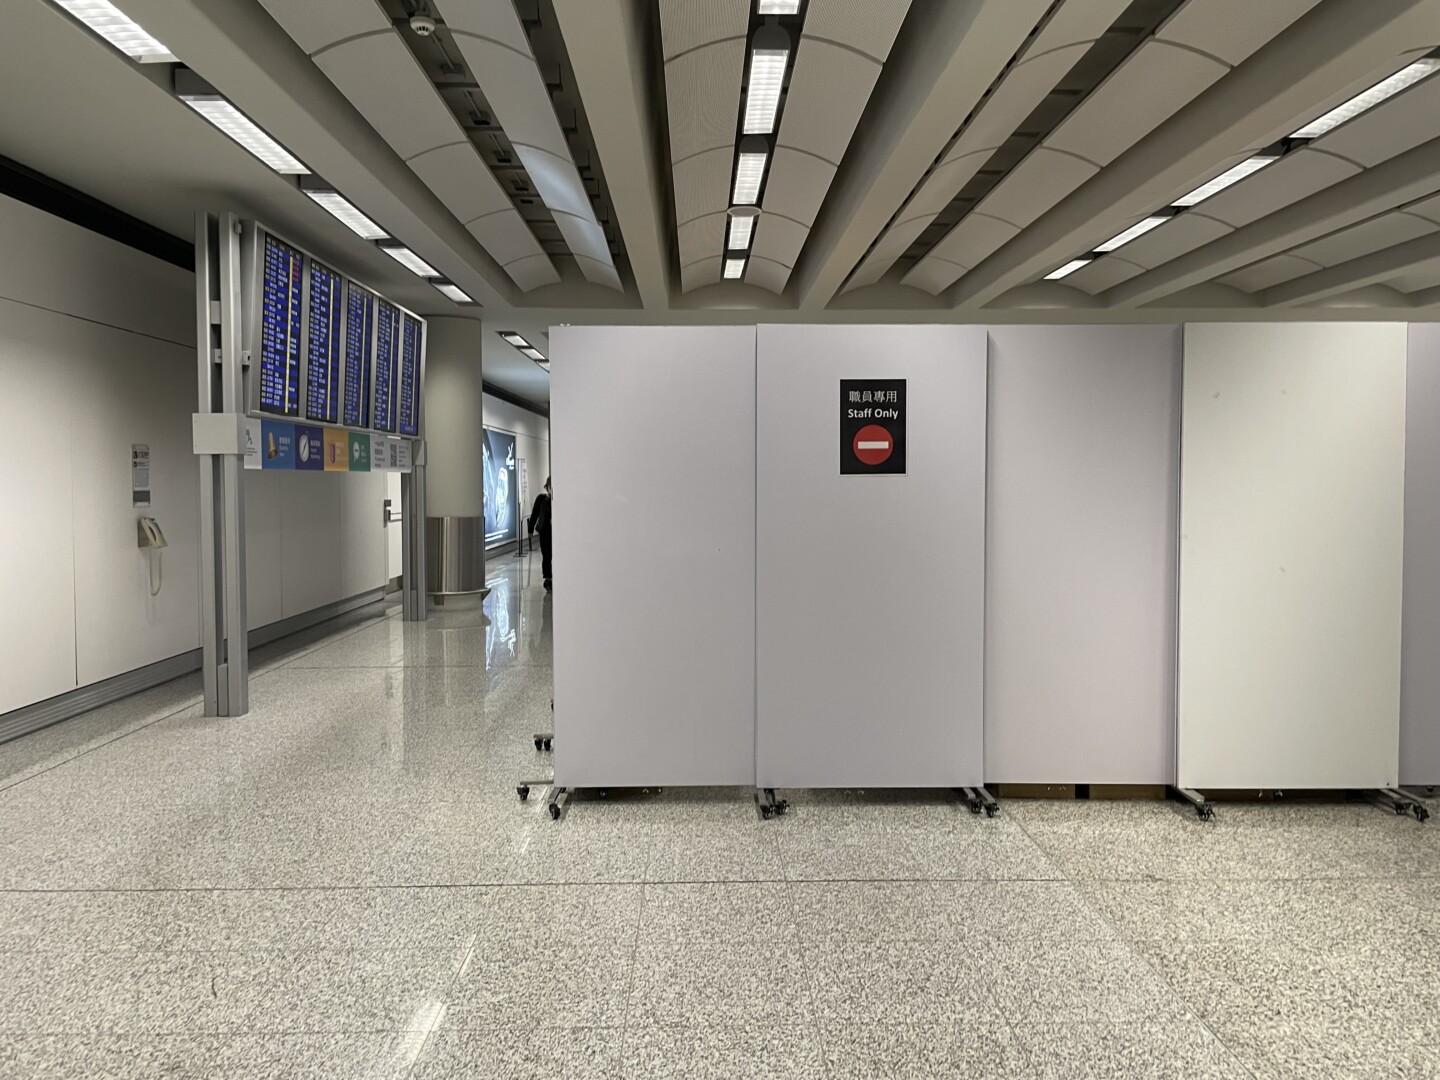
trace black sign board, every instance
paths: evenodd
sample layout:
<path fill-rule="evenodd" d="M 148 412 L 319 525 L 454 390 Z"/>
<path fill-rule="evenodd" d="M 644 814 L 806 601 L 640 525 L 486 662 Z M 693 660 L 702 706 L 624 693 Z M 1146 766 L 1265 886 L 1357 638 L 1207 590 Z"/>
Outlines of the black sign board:
<path fill-rule="evenodd" d="M 842 379 L 840 385 L 840 471 L 842 475 L 879 474 L 906 474 L 906 379 Z"/>

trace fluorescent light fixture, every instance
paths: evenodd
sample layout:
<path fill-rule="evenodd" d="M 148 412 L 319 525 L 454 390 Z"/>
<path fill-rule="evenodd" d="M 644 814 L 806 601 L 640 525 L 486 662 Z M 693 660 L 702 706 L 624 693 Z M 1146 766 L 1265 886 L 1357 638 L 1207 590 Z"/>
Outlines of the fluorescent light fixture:
<path fill-rule="evenodd" d="M 1279 155 L 1269 154 L 1252 157 L 1240 163 L 1175 201 L 1173 205 L 1181 207 L 1193 206 L 1220 192 L 1277 160 Z"/>
<path fill-rule="evenodd" d="M 276 142 L 229 102 L 223 98 L 211 95 L 181 95 L 181 99 L 204 118 L 242 147 L 278 173 L 300 175 L 309 174 L 310 170 Z"/>
<path fill-rule="evenodd" d="M 1074 260 L 1057 269 L 1049 274 L 1045 275 L 1045 280 L 1058 280 L 1065 277 L 1087 265 L 1093 260 L 1087 257 Z"/>
<path fill-rule="evenodd" d="M 1440 59 L 1426 58 L 1412 64 L 1294 132 L 1292 138 L 1317 138 L 1372 108 L 1440 69 Z"/>
<path fill-rule="evenodd" d="M 107 0 L 56 0 L 57 5 L 69 13 L 111 44 L 127 55 L 143 63 L 176 62 L 177 58 L 161 43 Z"/>
<path fill-rule="evenodd" d="M 1095 250 L 1101 252 L 1108 252 L 1113 251 L 1155 228 L 1169 220 L 1171 215 L 1148 217 L 1134 225 L 1102 244 L 1097 246 Z"/>
<path fill-rule="evenodd" d="M 432 267 L 407 247 L 401 246 L 381 245 L 381 250 L 411 271 L 421 277 L 436 278 L 441 276 L 439 272 Z"/>
<path fill-rule="evenodd" d="M 537 362 L 546 362 L 547 358 L 540 352 L 532 347 L 527 348 L 523 348 L 519 350 L 525 356 Z"/>
<path fill-rule="evenodd" d="M 316 203 L 362 238 L 368 240 L 389 239 L 388 234 L 347 200 L 337 193 L 307 189 L 305 193 Z"/>
<path fill-rule="evenodd" d="M 756 219 L 752 216 L 737 216 L 731 218 L 730 231 L 728 246 L 729 250 L 747 250 L 750 244 Z"/>
<path fill-rule="evenodd" d="M 782 87 L 789 54 L 789 49 L 764 49 L 756 48 L 751 55 L 743 129 L 744 134 L 769 134 L 774 131 Z"/>
<path fill-rule="evenodd" d="M 446 297 L 459 304 L 473 304 L 474 300 L 457 286 L 451 283 L 436 283 L 435 288 Z"/>
<path fill-rule="evenodd" d="M 522 336 L 515 332 L 501 331 L 499 334 L 506 342 L 517 348 L 530 348 L 529 342 Z"/>
<path fill-rule="evenodd" d="M 745 266 L 746 260 L 742 258 L 728 258 L 725 262 L 723 275 L 725 279 L 730 280 L 739 279 L 742 275 Z"/>
<path fill-rule="evenodd" d="M 761 15 L 790 15 L 798 13 L 801 5 L 801 0 L 759 0 L 758 4 L 757 13 Z"/>
<path fill-rule="evenodd" d="M 768 151 L 760 152 L 752 152 L 742 151 L 738 156 L 732 202 L 741 205 L 751 205 L 756 204 L 768 157 Z"/>

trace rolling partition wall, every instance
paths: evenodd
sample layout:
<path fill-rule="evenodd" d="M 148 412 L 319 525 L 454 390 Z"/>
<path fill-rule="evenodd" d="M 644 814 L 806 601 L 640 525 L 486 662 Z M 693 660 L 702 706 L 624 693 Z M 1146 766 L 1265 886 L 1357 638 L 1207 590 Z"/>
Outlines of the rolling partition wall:
<path fill-rule="evenodd" d="M 556 784 L 563 787 L 670 785 L 750 785 L 754 776 L 755 494 L 755 328 L 555 328 L 552 332 L 551 450 L 554 473 L 554 547 L 557 563 L 553 607 Z"/>
<path fill-rule="evenodd" d="M 761 326 L 758 339 L 756 776 L 758 787 L 979 787 L 983 771 L 984 580 L 986 335 L 984 328 L 948 326 Z M 842 427 L 842 381 L 903 380 L 905 473 L 841 475 L 841 462 L 851 447 Z"/>
<path fill-rule="evenodd" d="M 1177 758 L 1178 783 L 1186 788 L 1380 788 L 1398 782 L 1407 335 L 1400 324 L 1258 324 L 1186 326 L 1182 452 Z"/>
<path fill-rule="evenodd" d="M 1400 784 L 1440 787 L 1440 324 L 1415 324 L 1409 327 L 1409 359 L 1407 393 L 1405 539 L 1405 583 L 1401 693 Z"/>

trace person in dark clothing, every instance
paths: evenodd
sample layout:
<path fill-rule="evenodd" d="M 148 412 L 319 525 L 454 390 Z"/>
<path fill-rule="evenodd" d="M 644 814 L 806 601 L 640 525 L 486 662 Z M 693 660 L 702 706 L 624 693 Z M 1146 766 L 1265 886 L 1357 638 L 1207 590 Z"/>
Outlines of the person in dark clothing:
<path fill-rule="evenodd" d="M 542 574 L 545 588 L 550 590 L 552 582 L 552 493 L 551 480 L 547 477 L 543 491 L 538 495 L 528 522 L 529 532 L 532 538 L 538 533 L 542 556 Z"/>

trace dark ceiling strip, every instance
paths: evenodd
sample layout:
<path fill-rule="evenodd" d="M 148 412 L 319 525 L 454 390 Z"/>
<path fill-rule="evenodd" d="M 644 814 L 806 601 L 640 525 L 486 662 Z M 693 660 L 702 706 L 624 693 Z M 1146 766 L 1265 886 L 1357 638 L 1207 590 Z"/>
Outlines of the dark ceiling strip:
<path fill-rule="evenodd" d="M 482 378 L 482 384 L 484 392 L 510 404 L 549 419 L 549 408 L 539 405 L 509 391 L 499 387 Z"/>
<path fill-rule="evenodd" d="M 192 242 L 169 233 L 10 159 L 0 156 L 0 193 L 8 196 L 188 271 L 194 271 L 194 251 Z"/>

